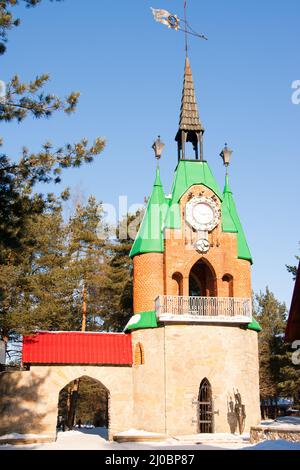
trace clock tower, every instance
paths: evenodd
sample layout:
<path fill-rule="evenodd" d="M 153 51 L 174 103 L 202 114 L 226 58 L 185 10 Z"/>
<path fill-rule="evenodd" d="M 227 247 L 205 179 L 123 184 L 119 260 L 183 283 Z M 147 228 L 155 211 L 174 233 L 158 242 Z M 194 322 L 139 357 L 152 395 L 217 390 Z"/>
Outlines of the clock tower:
<path fill-rule="evenodd" d="M 203 141 L 204 130 L 199 116 L 190 64 L 186 56 L 179 128 L 175 138 L 178 148 L 178 161 L 175 171 L 171 195 L 165 195 L 158 168 L 153 188 L 143 220 L 130 254 L 133 260 L 134 274 L 134 314 L 125 329 L 132 333 L 135 362 L 134 371 L 134 413 L 136 427 L 151 431 L 178 434 L 249 431 L 250 425 L 255 425 L 260 421 L 257 336 L 261 326 L 252 318 L 251 287 L 251 272 L 252 258 L 235 204 L 227 173 L 223 193 L 219 187 L 204 156 Z M 225 158 L 230 152 L 226 146 L 222 153 L 225 165 L 230 162 Z"/>

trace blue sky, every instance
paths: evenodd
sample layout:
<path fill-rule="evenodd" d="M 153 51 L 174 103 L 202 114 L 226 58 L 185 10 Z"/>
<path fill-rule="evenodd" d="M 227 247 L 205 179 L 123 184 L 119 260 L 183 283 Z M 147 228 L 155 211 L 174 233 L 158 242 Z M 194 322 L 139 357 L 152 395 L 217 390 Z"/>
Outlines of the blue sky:
<path fill-rule="evenodd" d="M 0 79 L 5 81 L 17 72 L 23 80 L 29 80 L 46 71 L 51 74 L 50 91 L 63 96 L 75 89 L 82 93 L 78 111 L 71 117 L 59 114 L 47 121 L 29 119 L 20 125 L 4 123 L 0 133 L 5 141 L 4 150 L 15 159 L 24 145 L 35 151 L 49 138 L 57 146 L 85 137 L 104 136 L 107 140 L 106 150 L 94 164 L 75 170 L 68 170 L 64 176 L 63 183 L 86 196 L 93 194 L 100 200 L 116 204 L 119 195 L 128 195 L 129 204 L 141 203 L 151 190 L 155 172 L 155 162 L 150 145 L 159 133 L 166 145 L 161 164 L 162 180 L 167 193 L 170 189 L 178 155 L 174 138 L 177 131 L 184 65 L 184 40 L 183 33 L 172 31 L 153 21 L 150 7 L 165 8 L 182 16 L 183 0 L 65 0 L 61 5 L 45 1 L 33 10 L 18 8 L 23 24 L 9 35 L 8 52 L 0 60 Z M 294 263 L 294 255 L 299 252 L 300 229 L 299 200 L 300 148 L 299 144 L 300 108 L 292 103 L 292 82 L 300 79 L 299 57 L 300 31 L 300 0 L 254 0 L 250 1 L 230 0 L 189 0 L 189 20 L 195 29 L 206 34 L 210 41 L 191 39 L 190 56 L 200 113 L 205 129 L 205 157 L 221 187 L 224 181 L 224 170 L 219 154 L 226 141 L 234 151 L 230 173 L 230 182 L 255 263 L 253 267 L 253 290 L 258 291 L 268 285 L 277 297 L 289 305 L 293 287 L 292 277 L 286 272 L 285 264 Z"/>

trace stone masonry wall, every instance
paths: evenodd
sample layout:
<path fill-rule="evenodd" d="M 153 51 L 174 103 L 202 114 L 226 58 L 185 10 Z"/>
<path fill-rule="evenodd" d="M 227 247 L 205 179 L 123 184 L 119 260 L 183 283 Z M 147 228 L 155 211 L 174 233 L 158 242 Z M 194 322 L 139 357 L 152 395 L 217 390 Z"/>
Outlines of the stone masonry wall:
<path fill-rule="evenodd" d="M 190 434 L 199 432 L 197 402 L 200 384 L 204 377 L 208 379 L 212 387 L 214 410 L 219 413 L 215 415 L 215 432 L 231 432 L 231 427 L 237 424 L 228 407 L 230 399 L 234 399 L 234 391 L 239 391 L 246 409 L 246 417 L 245 430 L 249 431 L 251 426 L 257 425 L 260 420 L 258 357 L 257 332 L 242 329 L 237 326 L 196 324 L 198 325 L 167 325 L 165 342 L 166 358 L 166 366 L 167 428 L 169 434 Z"/>
<path fill-rule="evenodd" d="M 234 326 L 224 325 L 185 324 L 181 325 L 168 325 L 164 328 L 149 330 L 141 330 L 133 333 L 133 345 L 139 342 L 143 343 L 145 354 L 145 365 L 133 367 L 135 427 L 159 433 L 164 432 L 170 435 L 186 435 L 200 432 L 197 402 L 200 384 L 205 377 L 209 380 L 212 388 L 215 416 L 215 432 L 224 432 L 238 431 L 236 418 L 229 410 L 229 401 L 234 398 L 234 392 L 239 391 L 246 410 L 245 431 L 249 431 L 251 426 L 257 425 L 260 421 L 259 382 L 258 367 L 258 352 L 257 333 Z M 166 400 L 163 399 L 166 389 Z"/>
<path fill-rule="evenodd" d="M 111 439 L 114 434 L 132 427 L 133 404 L 132 399 L 132 368 L 119 366 L 53 366 L 32 366 L 30 371 L 18 372 L 5 372 L 0 374 L 0 435 L 8 434 L 13 432 L 23 434 L 34 433 L 50 435 L 55 439 L 58 408 L 58 398 L 60 390 L 76 378 L 87 376 L 97 380 L 109 391 L 109 438 Z"/>
<path fill-rule="evenodd" d="M 141 429 L 152 432 L 165 433 L 165 410 L 164 355 L 164 328 L 156 328 L 158 329 L 142 330 L 136 331 L 132 333 L 133 352 L 137 343 L 142 342 L 144 349 L 144 355 L 145 363 L 141 365 L 133 366 L 133 378 L 134 428 Z"/>

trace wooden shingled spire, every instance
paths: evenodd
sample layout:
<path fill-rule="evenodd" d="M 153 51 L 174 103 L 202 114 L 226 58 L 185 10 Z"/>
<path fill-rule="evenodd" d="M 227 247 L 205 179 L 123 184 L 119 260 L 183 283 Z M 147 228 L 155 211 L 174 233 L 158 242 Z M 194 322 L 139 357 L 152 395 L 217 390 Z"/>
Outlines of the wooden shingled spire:
<path fill-rule="evenodd" d="M 185 142 L 191 142 L 195 153 L 195 158 L 199 160 L 199 146 L 200 148 L 200 160 L 203 160 L 203 151 L 202 138 L 204 131 L 204 129 L 200 120 L 195 94 L 194 83 L 192 73 L 188 56 L 186 56 L 184 78 L 179 126 L 179 129 L 175 139 L 178 143 L 178 159 L 186 159 L 185 154 Z"/>

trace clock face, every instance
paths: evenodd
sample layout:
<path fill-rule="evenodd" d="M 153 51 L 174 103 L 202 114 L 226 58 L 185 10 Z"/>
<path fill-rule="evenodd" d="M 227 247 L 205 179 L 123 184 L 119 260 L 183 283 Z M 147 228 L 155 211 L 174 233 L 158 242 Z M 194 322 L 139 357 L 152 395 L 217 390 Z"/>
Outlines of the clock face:
<path fill-rule="evenodd" d="M 186 222 L 192 227 L 198 231 L 210 232 L 219 224 L 221 217 L 221 210 L 217 200 L 203 196 L 198 197 L 193 197 L 186 205 Z"/>
<path fill-rule="evenodd" d="M 194 205 L 193 210 L 193 216 L 196 222 L 203 224 L 209 224 L 213 221 L 214 217 L 214 212 L 211 206 L 206 203 L 199 203 Z"/>

